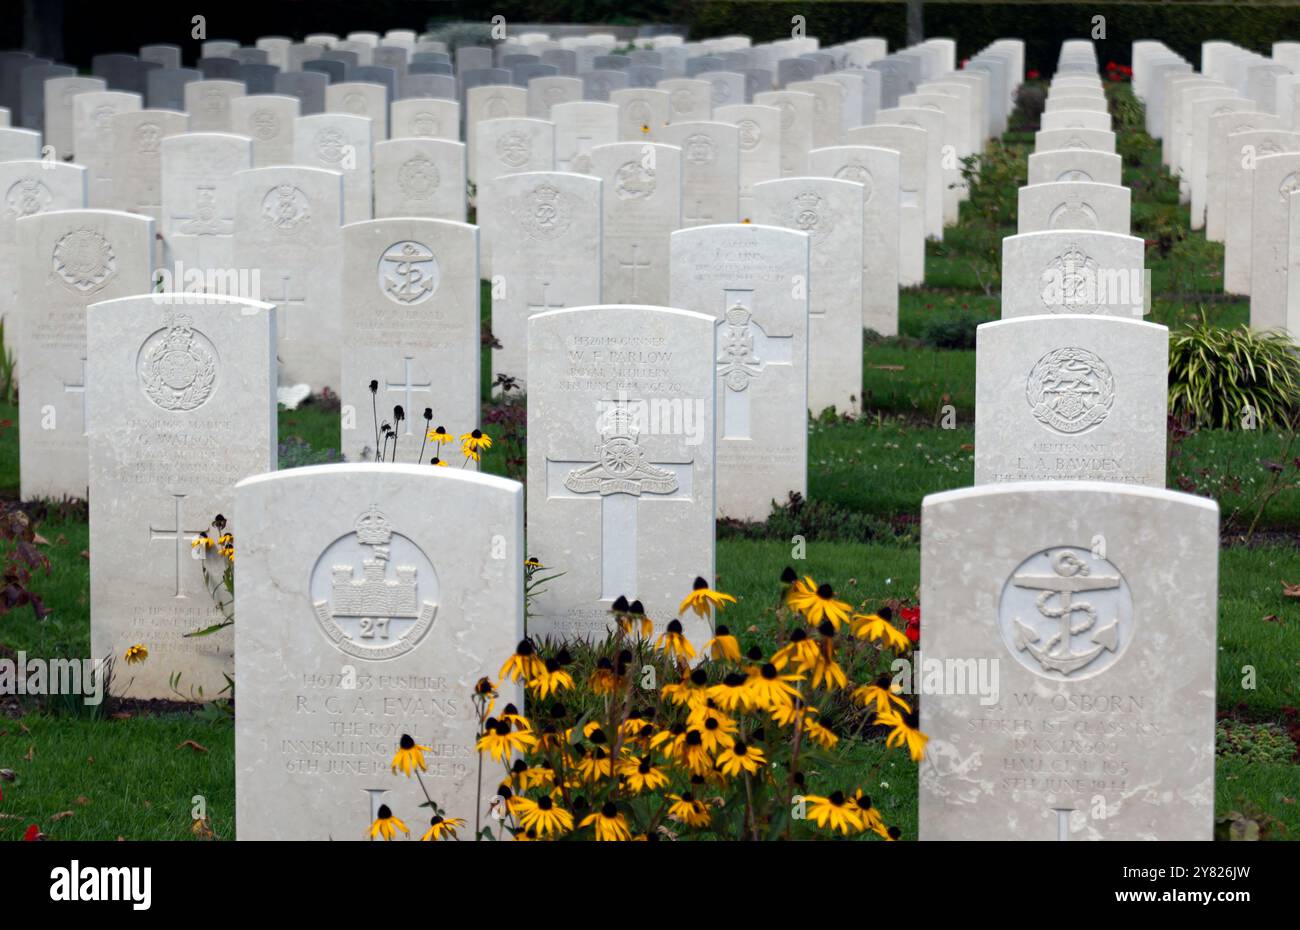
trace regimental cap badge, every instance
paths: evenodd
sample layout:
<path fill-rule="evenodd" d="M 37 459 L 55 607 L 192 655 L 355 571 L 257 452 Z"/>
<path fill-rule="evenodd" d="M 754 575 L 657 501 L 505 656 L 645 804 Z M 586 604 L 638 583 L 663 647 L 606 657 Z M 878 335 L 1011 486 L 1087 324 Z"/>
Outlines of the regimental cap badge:
<path fill-rule="evenodd" d="M 369 509 L 358 517 L 354 528 L 358 541 L 365 545 L 372 546 L 386 546 L 392 538 L 392 528 L 388 518 L 373 504 Z"/>

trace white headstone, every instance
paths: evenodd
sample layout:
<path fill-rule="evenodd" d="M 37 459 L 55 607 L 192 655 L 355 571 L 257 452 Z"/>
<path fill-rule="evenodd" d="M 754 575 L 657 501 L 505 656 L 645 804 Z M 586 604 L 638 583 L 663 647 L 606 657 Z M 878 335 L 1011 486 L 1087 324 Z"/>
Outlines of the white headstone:
<path fill-rule="evenodd" d="M 196 534 L 208 530 L 215 516 L 233 514 L 235 484 L 245 476 L 271 470 L 276 466 L 277 438 L 274 368 L 274 308 L 260 302 L 224 297 L 193 303 L 193 295 L 155 293 L 96 303 L 87 310 L 88 408 L 93 426 L 90 437 L 90 577 L 92 655 L 115 660 L 114 689 L 131 698 L 174 698 L 176 691 L 210 699 L 224 690 L 233 668 L 233 632 L 228 628 L 197 639 L 185 636 L 223 621 L 191 546 Z M 123 652 L 136 643 L 149 649 L 149 661 L 129 668 L 122 661 Z"/>
<path fill-rule="evenodd" d="M 982 324 L 977 331 L 975 484 L 1037 480 L 1096 480 L 1164 487 L 1168 364 L 1168 331 L 1164 326 L 1120 317 L 1065 314 L 1019 317 Z"/>
<path fill-rule="evenodd" d="M 1004 237 L 1002 252 L 1002 317 L 1066 313 L 1115 315 L 1139 319 L 1145 313 L 1146 293 L 1144 266 L 1144 239 L 1116 233 L 1084 230 L 1049 230 Z"/>
<path fill-rule="evenodd" d="M 464 222 L 466 218 L 466 148 L 461 142 L 431 138 L 397 138 L 376 144 L 373 150 L 375 218 L 399 217 L 426 217 Z"/>
<path fill-rule="evenodd" d="M 388 90 L 383 84 L 364 82 L 353 82 L 349 81 L 329 85 L 326 90 L 326 111 L 331 112 L 343 113 L 369 118 L 372 122 L 373 142 L 378 142 L 388 138 Z"/>
<path fill-rule="evenodd" d="M 296 97 L 266 94 L 237 97 L 231 100 L 231 122 L 234 133 L 252 138 L 252 167 L 292 165 L 294 161 L 294 123 L 300 115 L 300 101 Z"/>
<path fill-rule="evenodd" d="M 74 102 L 77 95 L 105 91 L 109 88 L 104 80 L 92 77 L 73 76 L 51 78 L 44 83 L 44 135 L 45 145 L 53 147 L 55 157 L 60 160 L 75 156 L 74 116 Z"/>
<path fill-rule="evenodd" d="M 591 170 L 590 152 L 594 147 L 619 141 L 618 107 L 613 104 L 591 101 L 579 101 L 553 105 L 551 109 L 551 119 L 555 126 L 555 170 L 589 174 Z"/>
<path fill-rule="evenodd" d="M 390 134 L 393 139 L 413 137 L 459 140 L 460 105 L 456 101 L 437 98 L 416 97 L 393 101 L 390 108 L 391 125 Z"/>
<path fill-rule="evenodd" d="M 464 819 L 468 838 L 477 819 L 490 822 L 488 802 L 499 779 L 480 770 L 475 749 L 479 726 L 471 696 L 478 678 L 496 678 L 502 661 L 523 637 L 523 493 L 517 482 L 458 470 L 403 465 L 352 464 L 308 467 L 252 477 L 238 484 L 234 514 L 241 556 L 236 613 L 266 620 L 238 624 L 236 688 L 243 702 L 236 728 L 238 837 L 242 839 L 362 840 L 383 804 L 420 838 L 431 816 L 417 780 L 393 776 L 390 763 L 404 734 L 427 748 L 421 782 L 449 817 Z M 523 705 L 520 686 L 499 682 L 499 706 Z M 451 519 L 464 527 L 449 533 Z M 355 675 L 357 690 L 343 683 Z"/>
<path fill-rule="evenodd" d="M 590 173 L 602 179 L 602 300 L 608 303 L 668 304 L 669 236 L 681 223 L 681 150 L 674 146 L 650 143 L 622 142 L 592 148 Z"/>
<path fill-rule="evenodd" d="M 1211 840 L 1214 826 L 1216 620 L 1218 509 L 1213 501 L 1158 489 L 1085 482 L 1032 482 L 964 489 L 928 496 L 922 504 L 921 600 L 933 621 L 925 630 L 924 661 L 915 674 L 968 674 L 982 683 L 954 693 L 925 693 L 919 726 L 930 737 L 920 772 L 919 839 L 976 840 L 996 835 L 1026 840 Z"/>
<path fill-rule="evenodd" d="M 809 408 L 815 415 L 832 406 L 840 413 L 854 414 L 861 409 L 862 365 L 863 186 L 852 181 L 813 177 L 770 180 L 756 185 L 753 222 L 806 232 L 811 240 L 808 288 L 809 326 Z"/>
<path fill-rule="evenodd" d="M 396 461 L 414 462 L 426 425 L 421 416 L 425 407 L 432 408 L 435 423 L 460 436 L 479 426 L 480 357 L 479 274 L 477 255 L 478 229 L 467 224 L 433 219 L 383 219 L 348 225 L 343 229 L 343 273 L 342 378 L 338 392 L 343 407 L 356 411 L 356 418 L 343 420 L 341 450 L 349 462 L 376 459 L 376 422 L 394 424 L 393 407 L 402 405 L 407 419 L 396 427 Z M 370 392 L 371 381 L 377 382 L 377 393 Z M 382 434 L 378 439 L 380 452 L 384 445 Z"/>
<path fill-rule="evenodd" d="M 162 185 L 161 150 L 163 137 L 186 132 L 189 125 L 189 115 L 172 111 L 147 109 L 120 113 L 110 117 L 112 148 L 110 174 L 113 179 L 112 200 L 114 209 L 144 214 L 158 221 L 162 219 Z"/>
<path fill-rule="evenodd" d="M 1028 159 L 1028 185 L 1067 181 L 1094 182 L 1101 184 L 1122 184 L 1122 156 L 1109 153 L 1065 149 L 1031 154 Z"/>
<path fill-rule="evenodd" d="M 1092 230 L 1128 234 L 1130 230 L 1130 190 L 1124 186 L 1080 181 L 1048 182 L 1019 187 L 1017 217 L 1019 234 L 1054 229 L 1069 229 Z"/>
<path fill-rule="evenodd" d="M 599 178 L 558 172 L 531 172 L 503 175 L 481 194 L 477 215 L 480 227 L 493 237 L 496 261 L 494 285 L 492 289 L 492 333 L 497 343 L 492 352 L 493 382 L 502 374 L 522 381 L 526 376 L 527 318 L 536 313 L 559 308 L 595 305 L 600 302 L 602 225 L 601 182 Z"/>
<path fill-rule="evenodd" d="M 238 172 L 234 178 L 234 266 L 258 275 L 260 299 L 277 306 L 277 357 L 280 364 L 279 383 L 306 383 L 317 391 L 326 386 L 338 391 L 341 374 L 341 267 L 342 177 L 336 172 L 300 166 L 277 166 Z"/>
<path fill-rule="evenodd" d="M 77 161 L 87 168 L 87 206 L 101 208 L 111 207 L 113 201 L 112 184 L 112 126 L 111 117 L 118 113 L 140 111 L 143 101 L 139 94 L 109 91 L 78 94 L 74 99 L 73 132 Z"/>
<path fill-rule="evenodd" d="M 685 310 L 639 305 L 604 305 L 542 312 L 529 319 L 528 522 L 530 555 L 562 571 L 530 605 L 529 634 L 538 637 L 602 638 L 613 621 L 609 611 L 615 599 L 640 600 L 658 635 L 677 614 L 680 599 L 696 577 L 713 578 L 715 526 L 714 461 L 715 320 L 712 316 Z M 710 634 L 707 622 L 682 616 L 684 631 L 698 651 Z"/>
<path fill-rule="evenodd" d="M 1254 330 L 1286 329 L 1288 311 L 1287 306 L 1290 229 L 1289 209 L 1291 193 L 1300 188 L 1300 152 L 1288 152 L 1256 158 L 1255 163 L 1251 213 L 1250 324 Z"/>
<path fill-rule="evenodd" d="M 248 137 L 216 132 L 191 132 L 163 139 L 161 148 L 163 213 L 160 231 L 164 241 L 166 264 L 176 273 L 178 264 L 185 269 L 221 270 L 234 268 L 234 229 L 235 173 L 252 167 L 252 142 Z"/>
<path fill-rule="evenodd" d="M 682 121 L 665 126 L 660 133 L 662 140 L 681 149 L 682 195 L 681 228 L 722 223 L 735 223 L 739 218 L 739 129 L 730 123 L 708 121 L 694 122 Z"/>
<path fill-rule="evenodd" d="M 368 118 L 349 114 L 321 113 L 298 117 L 294 127 L 294 150 L 296 164 L 342 172 L 344 180 L 344 221 L 348 224 L 372 218 L 372 122 Z"/>
<path fill-rule="evenodd" d="M 245 95 L 246 89 L 242 82 L 223 80 L 203 80 L 187 82 L 184 87 L 185 110 L 190 116 L 190 130 L 202 132 L 233 132 L 231 105 L 233 99 Z"/>
<path fill-rule="evenodd" d="M 86 306 L 98 300 L 149 291 L 153 269 L 153 222 L 147 218 L 110 211 L 67 210 L 36 213 L 15 223 L 14 233 L 22 258 L 12 266 L 20 278 L 12 316 L 17 332 L 17 356 L 21 362 L 22 388 L 19 397 L 21 499 L 86 497 L 88 482 L 87 436 L 90 426 L 86 373 Z"/>
<path fill-rule="evenodd" d="M 927 203 L 929 197 L 926 164 L 928 154 L 926 132 L 918 127 L 883 124 L 853 128 L 848 134 L 849 144 L 891 149 L 899 154 L 899 285 L 914 286 L 924 282 Z"/>
<path fill-rule="evenodd" d="M 87 205 L 87 185 L 89 172 L 81 166 L 54 161 L 34 160 L 0 161 L 0 203 L 4 204 L 0 216 L 0 268 L 8 269 L 8 273 L 0 280 L 0 320 L 8 319 L 19 306 L 19 290 L 25 247 L 17 232 L 17 221 L 24 217 L 55 210 L 83 210 Z M 37 295 L 27 294 L 25 299 L 34 300 Z"/>
<path fill-rule="evenodd" d="M 786 502 L 792 493 L 807 496 L 807 430 L 789 428 L 807 419 L 809 291 L 799 283 L 809 280 L 810 236 L 793 230 L 747 224 L 727 224 L 677 231 L 672 238 L 671 305 L 710 315 L 717 321 L 716 396 L 717 505 L 719 517 L 765 521 L 774 505 Z"/>

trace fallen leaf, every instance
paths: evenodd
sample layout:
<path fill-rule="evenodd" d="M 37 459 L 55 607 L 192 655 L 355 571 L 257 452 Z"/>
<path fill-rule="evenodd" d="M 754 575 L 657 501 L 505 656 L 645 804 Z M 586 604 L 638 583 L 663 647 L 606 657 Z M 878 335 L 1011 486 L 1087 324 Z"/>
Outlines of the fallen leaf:
<path fill-rule="evenodd" d="M 70 810 L 66 810 L 55 814 L 50 817 L 50 822 L 56 822 L 75 816 L 74 811 Z"/>
<path fill-rule="evenodd" d="M 960 450 L 964 452 L 973 452 L 975 448 L 973 444 L 966 443 L 961 445 Z"/>
<path fill-rule="evenodd" d="M 1300 584 L 1290 584 L 1284 580 L 1280 581 L 1283 587 L 1283 596 L 1291 598 L 1300 598 Z"/>
<path fill-rule="evenodd" d="M 1276 614 L 1270 614 L 1263 617 L 1264 622 L 1271 622 L 1281 624 L 1284 622 Z"/>
<path fill-rule="evenodd" d="M 189 739 L 177 745 L 176 749 L 185 748 L 189 748 L 197 752 L 206 753 L 210 750 L 193 740 Z"/>
<path fill-rule="evenodd" d="M 49 545 L 49 541 L 38 533 L 33 533 L 33 542 L 38 545 Z"/>
<path fill-rule="evenodd" d="M 90 555 L 88 550 L 82 550 L 80 554 L 81 557 L 89 561 Z"/>
<path fill-rule="evenodd" d="M 902 371 L 906 370 L 904 365 L 890 364 L 869 364 L 868 367 L 873 370 L 894 371 Z"/>
<path fill-rule="evenodd" d="M 29 745 L 29 749 L 24 757 L 25 761 L 30 762 L 34 760 L 34 745 Z"/>

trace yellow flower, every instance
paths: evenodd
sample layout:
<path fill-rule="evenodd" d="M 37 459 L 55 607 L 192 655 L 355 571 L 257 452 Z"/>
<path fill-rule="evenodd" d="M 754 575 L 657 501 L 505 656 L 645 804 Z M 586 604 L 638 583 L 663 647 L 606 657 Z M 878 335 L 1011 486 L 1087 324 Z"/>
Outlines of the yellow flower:
<path fill-rule="evenodd" d="M 596 666 L 588 680 L 588 685 L 593 694 L 612 694 L 617 684 L 617 677 L 614 672 L 612 661 L 607 657 L 601 657 L 597 662 Z"/>
<path fill-rule="evenodd" d="M 707 693 L 709 698 L 719 707 L 728 712 L 748 710 L 756 706 L 756 694 L 750 686 L 750 677 L 737 671 L 725 676 L 722 682 L 709 687 Z"/>
<path fill-rule="evenodd" d="M 804 796 L 806 816 L 823 828 L 828 827 L 833 831 L 838 830 L 846 835 L 864 829 L 864 825 L 860 814 L 855 805 L 851 804 L 841 791 L 836 791 L 828 797 L 809 795 Z"/>
<path fill-rule="evenodd" d="M 890 708 L 891 704 L 895 704 L 905 713 L 910 711 L 911 707 L 906 701 L 899 697 L 891 680 L 888 675 L 882 675 L 873 683 L 858 687 L 853 693 L 853 698 L 868 707 L 874 704 L 877 715 L 884 713 Z"/>
<path fill-rule="evenodd" d="M 598 812 L 589 815 L 581 821 L 580 826 L 594 825 L 596 841 L 627 841 L 631 839 L 631 833 L 625 817 L 612 802 L 606 802 Z"/>
<path fill-rule="evenodd" d="M 747 746 L 743 741 L 737 740 L 734 745 L 720 753 L 717 760 L 718 766 L 724 774 L 732 776 L 739 775 L 742 771 L 751 774 L 756 773 L 760 767 L 767 763 L 761 748 Z"/>
<path fill-rule="evenodd" d="M 734 735 L 738 730 L 738 724 L 719 710 L 705 706 L 701 706 L 692 711 L 688 719 L 687 726 L 701 734 L 702 745 L 708 753 L 715 753 L 721 749 L 731 747 L 735 741 Z"/>
<path fill-rule="evenodd" d="M 557 659 L 551 658 L 545 661 L 542 672 L 530 678 L 527 682 L 528 690 L 538 692 L 538 696 L 543 699 L 552 694 L 557 694 L 561 690 L 570 690 L 574 688 L 574 682 L 572 676 L 561 667 Z"/>
<path fill-rule="evenodd" d="M 704 745 L 702 732 L 692 728 L 686 733 L 680 754 L 682 759 L 691 772 L 698 775 L 705 775 L 713 769 L 713 761 Z"/>
<path fill-rule="evenodd" d="M 741 660 L 740 646 L 736 637 L 730 634 L 728 626 L 719 624 L 716 629 L 714 637 L 705 644 L 704 649 L 714 660 L 737 662 Z"/>
<path fill-rule="evenodd" d="M 537 837 L 544 837 L 549 834 L 558 835 L 572 831 L 574 822 L 572 814 L 555 805 L 553 798 L 544 795 L 536 801 L 524 798 L 519 799 L 518 812 L 521 826 L 527 831 L 533 831 Z"/>
<path fill-rule="evenodd" d="M 447 432 L 443 426 L 439 426 L 429 430 L 426 435 L 427 441 L 433 443 L 448 443 L 453 442 L 455 437 L 451 434 Z"/>
<path fill-rule="evenodd" d="M 864 795 L 859 788 L 850 799 L 850 804 L 858 814 L 862 822 L 862 829 L 875 831 L 885 836 L 883 822 L 879 813 L 872 805 L 871 797 Z"/>
<path fill-rule="evenodd" d="M 797 628 L 791 633 L 789 642 L 773 655 L 772 662 L 778 669 L 783 668 L 789 662 L 793 661 L 800 672 L 816 663 L 820 646 L 810 637 L 804 628 Z"/>
<path fill-rule="evenodd" d="M 877 713 L 875 723 L 892 728 L 886 740 L 887 747 L 906 746 L 913 761 L 918 763 L 923 758 L 925 746 L 929 738 L 918 729 L 919 722 L 915 710 L 904 714 L 891 707 L 883 713 Z"/>
<path fill-rule="evenodd" d="M 492 759 L 504 763 L 511 754 L 516 751 L 522 752 L 537 744 L 537 738 L 527 731 L 512 732 L 509 722 L 489 717 L 485 723 L 484 732 L 475 746 L 479 752 L 488 752 Z"/>
<path fill-rule="evenodd" d="M 386 841 L 391 841 L 399 831 L 409 836 L 409 829 L 400 819 L 394 816 L 387 805 L 380 805 L 377 818 L 372 824 L 369 831 L 369 835 L 372 840 L 381 836 Z"/>
<path fill-rule="evenodd" d="M 668 759 L 683 759 L 683 755 L 687 734 L 685 726 L 680 723 L 675 723 L 668 729 L 659 731 L 649 739 L 649 749 L 659 749 Z"/>
<path fill-rule="evenodd" d="M 791 586 L 786 596 L 787 604 L 793 609 L 804 615 L 811 625 L 818 625 L 824 620 L 829 620 L 837 631 L 844 621 L 848 619 L 852 608 L 849 604 L 835 598 L 833 588 L 828 584 L 817 585 L 810 576 L 800 580 L 796 580 Z"/>
<path fill-rule="evenodd" d="M 666 652 L 670 657 L 686 659 L 694 658 L 695 653 L 694 649 L 683 634 L 683 629 L 679 620 L 675 619 L 667 624 L 666 632 L 660 636 L 656 642 L 656 649 Z"/>
<path fill-rule="evenodd" d="M 714 609 L 721 611 L 726 603 L 736 603 L 736 598 L 730 595 L 710 589 L 704 577 L 697 577 L 694 582 L 693 591 L 679 604 L 678 613 L 685 613 L 689 607 L 698 617 L 708 617 Z"/>
<path fill-rule="evenodd" d="M 662 696 L 674 705 L 685 705 L 693 707 L 703 703 L 707 698 L 707 675 L 703 669 L 697 668 L 687 677 L 680 682 L 667 684 L 661 690 Z"/>
<path fill-rule="evenodd" d="M 392 772 L 396 773 L 400 769 L 404 775 L 409 776 L 416 769 L 423 771 L 427 771 L 423 753 L 427 751 L 432 751 L 430 747 L 418 745 L 411 736 L 404 734 L 400 738 L 399 747 L 392 761 Z"/>
<path fill-rule="evenodd" d="M 647 790 L 655 790 L 668 784 L 669 780 L 666 774 L 659 768 L 655 766 L 651 756 L 645 756 L 640 758 L 632 757 L 619 761 L 618 772 L 623 782 L 634 795 Z"/>
<path fill-rule="evenodd" d="M 430 459 L 430 465 L 437 467 L 449 467 L 447 462 L 436 456 L 435 456 Z"/>
<path fill-rule="evenodd" d="M 460 818 L 444 818 L 436 814 L 431 820 L 429 828 L 421 838 L 422 841 L 435 841 L 443 839 L 458 839 L 456 829 L 464 826 L 465 821 Z"/>
<path fill-rule="evenodd" d="M 515 729 L 523 731 L 532 731 L 532 726 L 528 719 L 519 713 L 517 707 L 512 703 L 508 703 L 503 709 L 499 719 L 509 724 Z"/>
<path fill-rule="evenodd" d="M 822 687 L 824 682 L 826 690 L 835 690 L 846 687 L 848 683 L 846 673 L 830 655 L 828 650 L 820 655 L 820 659 L 813 667 L 811 671 L 811 683 L 814 688 Z"/>
<path fill-rule="evenodd" d="M 148 648 L 141 644 L 136 644 L 129 647 L 124 654 L 124 660 L 129 664 L 136 664 L 147 660 L 149 653 Z"/>
<path fill-rule="evenodd" d="M 214 544 L 213 540 L 209 538 L 206 532 L 201 532 L 192 539 L 192 549 L 196 549 L 201 548 L 205 550 L 212 548 Z"/>
<path fill-rule="evenodd" d="M 693 827 L 701 827 L 708 826 L 711 820 L 710 813 L 704 804 L 698 800 L 689 792 L 684 792 L 680 795 L 667 794 L 666 798 L 672 802 L 667 812 L 668 818 Z"/>
<path fill-rule="evenodd" d="M 808 736 L 813 742 L 826 749 L 832 749 L 839 740 L 838 736 L 815 719 L 813 715 L 809 714 L 805 717 L 804 728 Z"/>
<path fill-rule="evenodd" d="M 883 607 L 878 613 L 869 615 L 855 614 L 852 619 L 852 630 L 858 638 L 886 641 L 886 645 L 901 652 L 910 646 L 910 642 L 904 632 L 899 630 L 891 623 L 892 613 L 891 608 Z"/>
<path fill-rule="evenodd" d="M 782 704 L 788 704 L 799 696 L 798 692 L 789 682 L 802 680 L 802 675 L 787 674 L 783 676 L 773 663 L 764 663 L 756 674 L 748 677 L 748 686 L 753 698 L 754 705 L 766 708 Z"/>
<path fill-rule="evenodd" d="M 462 453 L 467 459 L 471 459 L 476 462 L 480 460 L 481 453 L 492 446 L 492 439 L 478 428 L 471 432 L 461 435 Z"/>
<path fill-rule="evenodd" d="M 529 679 L 545 671 L 545 666 L 541 659 L 537 656 L 531 640 L 524 639 L 518 645 L 516 651 L 503 665 L 498 676 L 506 680 Z"/>
<path fill-rule="evenodd" d="M 584 754 L 582 758 L 574 767 L 583 782 L 590 783 L 596 783 L 603 779 L 612 777 L 613 771 L 613 760 L 602 747 L 598 746 L 588 754 Z"/>

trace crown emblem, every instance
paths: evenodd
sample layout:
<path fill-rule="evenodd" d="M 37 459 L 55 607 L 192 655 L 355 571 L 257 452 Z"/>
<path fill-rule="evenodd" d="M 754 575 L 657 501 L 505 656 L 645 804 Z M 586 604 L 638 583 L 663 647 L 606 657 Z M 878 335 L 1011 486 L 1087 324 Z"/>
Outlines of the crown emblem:
<path fill-rule="evenodd" d="M 392 535 L 391 525 L 387 518 L 376 506 L 372 505 L 368 510 L 358 517 L 354 528 L 358 539 L 361 543 L 371 546 L 383 546 L 388 544 Z"/>

